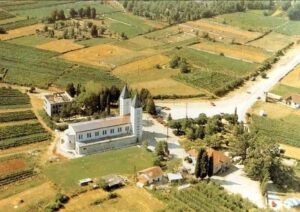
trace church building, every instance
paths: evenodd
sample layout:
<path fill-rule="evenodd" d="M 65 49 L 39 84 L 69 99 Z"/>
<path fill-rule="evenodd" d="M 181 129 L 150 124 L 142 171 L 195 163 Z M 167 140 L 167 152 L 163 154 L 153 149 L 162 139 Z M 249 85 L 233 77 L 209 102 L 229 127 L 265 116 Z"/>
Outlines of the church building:
<path fill-rule="evenodd" d="M 77 123 L 69 124 L 68 129 L 64 131 L 64 136 L 62 140 L 62 146 L 65 151 L 74 153 L 78 155 L 84 155 L 96 152 L 108 151 L 109 150 L 135 145 L 142 140 L 142 106 L 139 98 L 136 94 L 132 100 L 127 86 L 125 86 L 121 93 L 119 101 L 119 108 L 120 112 L 119 116 Z"/>

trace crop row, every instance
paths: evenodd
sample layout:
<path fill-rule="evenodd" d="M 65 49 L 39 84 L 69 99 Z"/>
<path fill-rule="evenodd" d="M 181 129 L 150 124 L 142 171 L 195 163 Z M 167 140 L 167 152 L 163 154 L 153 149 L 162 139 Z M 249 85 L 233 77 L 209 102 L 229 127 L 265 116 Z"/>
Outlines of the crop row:
<path fill-rule="evenodd" d="M 18 121 L 27 120 L 36 119 L 36 117 L 34 113 L 30 110 L 26 110 L 28 111 L 12 112 L 4 113 L 0 113 L 0 122 L 5 122 Z"/>
<path fill-rule="evenodd" d="M 0 187 L 4 185 L 6 185 L 17 181 L 23 179 L 30 177 L 34 174 L 34 169 L 32 168 L 30 169 L 29 169 L 18 172 L 8 175 L 4 176 L 6 177 L 1 177 L 0 180 Z"/>
<path fill-rule="evenodd" d="M 46 132 L 44 128 L 38 123 L 33 123 L 35 124 L 26 124 L 10 126 L 0 128 L 0 140 L 14 138 L 31 135 L 33 134 L 42 133 Z"/>
<path fill-rule="evenodd" d="M 51 135 L 48 133 L 40 133 L 38 134 L 33 134 L 31 135 L 18 138 L 6 139 L 1 141 L 0 144 L 0 149 L 5 149 L 13 147 L 15 147 L 27 144 L 39 142 L 45 141 L 51 138 Z"/>

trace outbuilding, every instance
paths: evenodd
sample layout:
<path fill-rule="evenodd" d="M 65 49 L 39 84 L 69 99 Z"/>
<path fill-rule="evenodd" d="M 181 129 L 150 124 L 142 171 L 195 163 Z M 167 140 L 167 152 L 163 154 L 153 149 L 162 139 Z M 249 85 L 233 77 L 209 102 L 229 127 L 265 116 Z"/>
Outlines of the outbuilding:
<path fill-rule="evenodd" d="M 90 178 L 87 178 L 79 180 L 79 184 L 80 186 L 84 186 L 88 185 L 88 184 L 93 182 L 94 181 Z"/>

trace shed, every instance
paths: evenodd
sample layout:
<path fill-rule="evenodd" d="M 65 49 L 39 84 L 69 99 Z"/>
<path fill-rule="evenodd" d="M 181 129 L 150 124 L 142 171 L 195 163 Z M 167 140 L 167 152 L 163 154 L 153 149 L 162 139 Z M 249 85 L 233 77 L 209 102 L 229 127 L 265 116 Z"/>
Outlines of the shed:
<path fill-rule="evenodd" d="M 183 178 L 181 174 L 179 173 L 168 173 L 167 176 L 170 183 L 175 182 L 180 182 Z"/>
<path fill-rule="evenodd" d="M 123 178 L 117 175 L 106 175 L 108 176 L 103 176 L 102 178 L 105 182 L 106 183 L 108 188 L 123 186 L 124 185 L 124 181 Z"/>
<path fill-rule="evenodd" d="M 94 181 L 90 178 L 87 178 L 79 180 L 79 185 L 82 186 L 88 185 L 88 184 L 93 182 Z"/>

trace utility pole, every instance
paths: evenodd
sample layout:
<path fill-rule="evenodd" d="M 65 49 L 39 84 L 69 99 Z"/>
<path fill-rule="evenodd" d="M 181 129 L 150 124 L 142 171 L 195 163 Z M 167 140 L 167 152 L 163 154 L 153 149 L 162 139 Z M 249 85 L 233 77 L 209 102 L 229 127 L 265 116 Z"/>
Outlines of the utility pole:
<path fill-rule="evenodd" d="M 186 118 L 188 118 L 187 105 L 187 101 L 186 104 Z"/>

